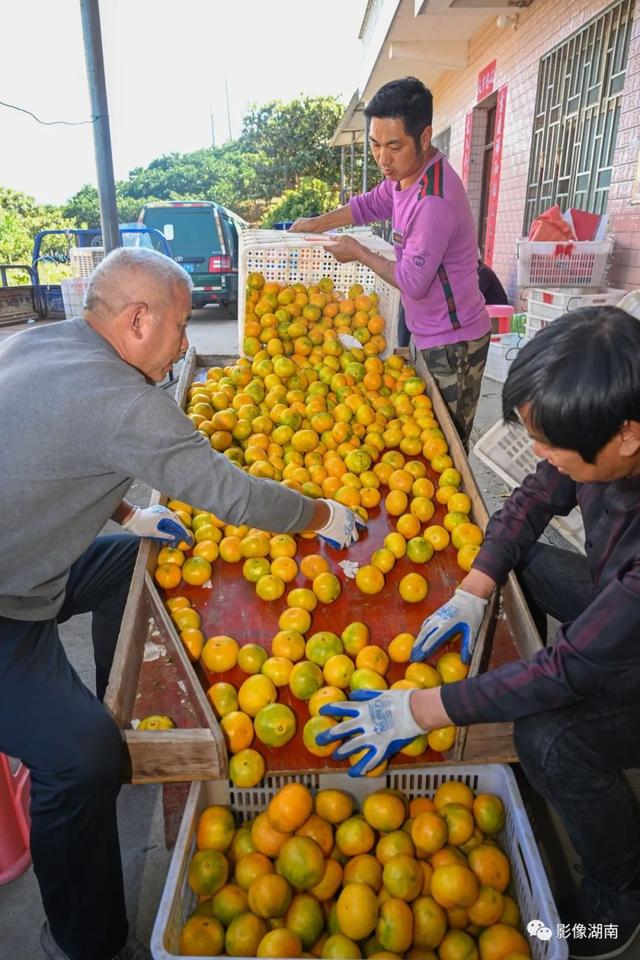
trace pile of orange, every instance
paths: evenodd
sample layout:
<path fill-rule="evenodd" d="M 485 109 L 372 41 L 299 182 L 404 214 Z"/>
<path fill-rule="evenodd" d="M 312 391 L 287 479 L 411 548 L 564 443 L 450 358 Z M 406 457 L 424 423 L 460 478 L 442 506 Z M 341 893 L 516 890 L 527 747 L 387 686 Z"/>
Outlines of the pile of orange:
<path fill-rule="evenodd" d="M 190 862 L 188 879 L 199 903 L 181 931 L 180 950 L 184 956 L 218 956 L 352 958 L 408 958 L 418 960 L 526 960 L 530 955 L 528 940 L 522 935 L 520 909 L 510 893 L 511 864 L 497 842 L 506 818 L 501 798 L 492 794 L 475 795 L 462 781 L 443 782 L 432 799 L 420 797 L 408 801 L 401 792 L 384 788 L 367 796 L 358 812 L 351 794 L 339 789 L 319 789 L 314 798 L 305 785 L 294 781 L 279 789 L 264 812 L 237 828 L 231 811 L 222 805 L 204 809 L 196 831 L 197 851 Z"/>
<path fill-rule="evenodd" d="M 187 596 L 173 596 L 166 602 L 189 657 L 216 675 L 238 667 L 250 675 L 253 707 L 239 710 L 228 690 L 220 707 L 221 690 L 210 697 L 223 723 L 231 753 L 250 751 L 247 764 L 235 759 L 233 770 L 244 783 L 262 768 L 251 747 L 250 728 L 267 746 L 281 746 L 295 733 L 296 723 L 284 708 L 273 708 L 283 686 L 311 707 L 302 739 L 313 754 L 327 756 L 315 746 L 315 735 L 331 721 L 318 716 L 319 703 L 346 696 L 345 691 L 365 687 L 386 689 L 386 667 L 366 661 L 359 647 L 334 634 L 321 642 L 314 638 L 312 624 L 314 607 L 333 603 L 345 592 L 372 596 L 387 589 L 387 575 L 398 565 L 403 570 L 397 588 L 403 602 L 429 607 L 428 565 L 435 552 L 454 549 L 460 567 L 468 572 L 484 538 L 479 527 L 470 520 L 471 500 L 461 489 L 461 482 L 421 379 L 412 367 L 396 354 L 382 360 L 384 322 L 377 312 L 377 297 L 356 285 L 345 295 L 335 293 L 328 277 L 307 288 L 298 283 L 286 288 L 254 273 L 248 277 L 245 355 L 232 366 L 210 368 L 205 379 L 191 384 L 186 411 L 198 431 L 237 467 L 255 476 L 270 478 L 311 497 L 331 498 L 355 510 L 366 522 L 372 512 L 385 511 L 394 527 L 349 581 L 320 554 L 298 557 L 298 537 L 228 524 L 211 513 L 176 499 L 168 502 L 196 540 L 191 551 L 185 543 L 159 550 L 154 577 L 161 588 L 173 591 L 186 585 L 207 588 L 219 564 L 238 564 L 249 590 L 266 603 L 282 598 L 287 605 L 269 651 L 245 642 L 243 637 L 204 637 L 199 613 Z M 459 661 L 442 674 L 440 665 L 450 654 L 433 666 L 413 665 L 393 686 L 427 686 L 462 678 L 466 671 Z M 428 748 L 447 751 L 454 741 L 454 727 L 419 739 L 411 749 L 415 757 Z M 409 659 L 410 644 L 397 642 L 391 661 L 401 664 Z M 346 332 L 363 346 L 346 348 L 339 339 Z M 447 507 L 442 523 L 432 522 L 438 504 Z M 268 706 L 268 722 L 256 716 Z M 438 478 L 428 478 L 427 462 Z"/>

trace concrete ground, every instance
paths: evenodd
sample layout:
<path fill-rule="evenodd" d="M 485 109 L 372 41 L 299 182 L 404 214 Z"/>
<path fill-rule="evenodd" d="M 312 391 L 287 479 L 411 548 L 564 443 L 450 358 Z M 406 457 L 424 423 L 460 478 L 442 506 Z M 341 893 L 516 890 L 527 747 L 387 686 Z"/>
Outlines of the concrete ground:
<path fill-rule="evenodd" d="M 123 786 L 118 803 L 121 846 L 127 899 L 131 928 L 143 942 L 148 943 L 171 855 L 165 846 L 161 787 L 155 786 Z M 39 930 L 44 917 L 33 869 L 29 869 L 22 877 L 0 889 L 0 957 L 16 960 L 35 960 L 42 955 L 39 946 Z M 210 308 L 195 312 L 189 327 L 189 339 L 200 353 L 232 355 L 237 351 L 236 322 Z M 93 667 L 89 637 L 89 616 L 79 616 L 61 626 L 60 633 L 69 658 L 85 683 L 93 688 Z M 485 378 L 472 439 L 472 444 L 500 418 L 500 384 Z M 490 514 L 499 507 L 509 491 L 505 484 L 471 454 L 470 460 Z M 149 490 L 140 484 L 134 484 L 130 497 L 137 503 L 144 504 Z M 640 939 L 624 954 L 625 960 L 640 960 Z M 17 331 L 18 327 L 0 328 L 0 341 Z M 567 546 L 552 529 L 548 533 L 549 541 Z M 563 845 L 570 862 L 575 860 L 564 837 Z M 636 775 L 634 782 L 636 794 L 640 796 L 640 778 Z"/>

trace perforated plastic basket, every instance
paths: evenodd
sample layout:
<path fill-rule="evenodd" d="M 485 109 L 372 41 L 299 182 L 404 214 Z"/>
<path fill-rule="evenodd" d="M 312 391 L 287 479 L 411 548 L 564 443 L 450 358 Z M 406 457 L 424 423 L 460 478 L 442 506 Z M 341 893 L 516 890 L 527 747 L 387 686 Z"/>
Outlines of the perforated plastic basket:
<path fill-rule="evenodd" d="M 70 319 L 81 315 L 84 307 L 84 301 L 89 282 L 89 277 L 83 277 L 79 278 L 74 278 L 61 281 L 61 289 L 64 308 L 66 319 Z"/>
<path fill-rule="evenodd" d="M 375 789 L 387 787 L 400 790 L 410 799 L 419 796 L 432 796 L 441 783 L 450 780 L 461 780 L 475 791 L 495 793 L 503 799 L 506 815 L 505 826 L 497 839 L 510 860 L 512 871 L 512 891 L 519 905 L 524 926 L 532 919 L 541 919 L 555 934 L 549 942 L 532 938 L 529 942 L 534 960 L 565 960 L 568 954 L 566 941 L 555 938 L 556 928 L 559 919 L 525 808 L 512 772 L 507 765 L 488 764 L 482 765 L 438 766 L 388 772 L 378 778 L 351 779 L 346 773 L 266 776 L 262 786 L 248 790 L 236 789 L 226 781 L 194 783 L 191 788 L 151 937 L 151 950 L 154 960 L 172 960 L 179 957 L 179 940 L 181 928 L 195 906 L 196 898 L 188 885 L 188 866 L 195 849 L 195 837 L 199 815 L 211 803 L 229 803 L 240 819 L 247 819 L 262 811 L 280 787 L 294 779 L 303 782 L 313 791 L 328 787 L 346 790 L 360 802 Z"/>
<path fill-rule="evenodd" d="M 539 461 L 531 449 L 531 441 L 526 432 L 520 425 L 499 421 L 478 440 L 474 447 L 474 454 L 513 489 L 521 484 L 526 475 L 534 472 Z M 581 513 L 577 507 L 566 517 L 555 517 L 551 522 L 552 526 L 577 549 L 584 553 L 585 536 Z"/>
<path fill-rule="evenodd" d="M 552 320 L 566 312 L 590 306 L 617 305 L 627 291 L 614 288 L 607 288 L 597 291 L 588 292 L 581 288 L 555 289 L 532 288 L 528 292 L 528 310 L 541 318 Z"/>
<path fill-rule="evenodd" d="M 508 333 L 502 335 L 492 336 L 490 344 L 484 371 L 485 376 L 501 383 L 505 382 L 512 362 L 517 355 L 519 347 L 524 343 L 524 339 L 516 333 Z"/>
<path fill-rule="evenodd" d="M 318 235 L 293 234 L 274 230 L 244 230 L 239 236 L 240 243 L 238 296 L 239 338 L 239 353 L 242 354 L 246 300 L 246 286 L 248 273 L 261 272 L 266 280 L 287 284 L 299 282 L 308 285 L 316 283 L 323 277 L 331 277 L 336 289 L 345 293 L 355 283 L 361 284 L 367 292 L 375 292 L 378 296 L 379 313 L 385 318 L 384 335 L 388 344 L 381 356 L 388 356 L 397 346 L 397 320 L 400 301 L 399 291 L 361 263 L 340 263 L 324 248 Z M 393 247 L 369 231 L 360 231 L 356 234 L 359 242 L 389 259 L 394 260 Z"/>
<path fill-rule="evenodd" d="M 99 263 L 104 259 L 105 253 L 103 247 L 72 247 L 70 250 L 70 265 L 73 278 L 88 277 Z"/>
<path fill-rule="evenodd" d="M 608 258 L 613 248 L 613 240 L 595 241 L 539 242 L 520 238 L 516 241 L 517 269 L 517 282 L 519 287 L 557 287 L 562 286 L 597 288 L 602 287 Z"/>

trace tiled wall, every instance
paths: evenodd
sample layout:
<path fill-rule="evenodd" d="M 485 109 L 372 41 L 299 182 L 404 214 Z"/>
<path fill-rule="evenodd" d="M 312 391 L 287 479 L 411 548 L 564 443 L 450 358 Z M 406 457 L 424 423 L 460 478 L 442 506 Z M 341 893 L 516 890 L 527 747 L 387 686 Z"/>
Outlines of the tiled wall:
<path fill-rule="evenodd" d="M 469 42 L 469 66 L 463 71 L 449 71 L 434 87 L 434 133 L 451 126 L 450 161 L 461 171 L 466 113 L 477 103 L 477 74 L 495 58 L 496 62 L 495 89 L 508 84 L 502 165 L 493 266 L 513 298 L 516 292 L 515 240 L 522 235 L 526 187 L 529 165 L 531 131 L 535 103 L 539 60 L 552 48 L 609 5 L 601 0 L 535 0 L 529 9 L 520 11 L 517 28 L 498 29 L 494 18 Z M 609 284 L 629 289 L 640 288 L 640 207 L 629 204 L 640 145 L 640 4 L 638 0 L 629 52 L 609 203 L 610 221 L 616 236 L 616 254 L 608 278 Z M 481 171 L 479 155 L 472 150 L 469 178 L 472 206 L 477 210 L 476 187 Z"/>

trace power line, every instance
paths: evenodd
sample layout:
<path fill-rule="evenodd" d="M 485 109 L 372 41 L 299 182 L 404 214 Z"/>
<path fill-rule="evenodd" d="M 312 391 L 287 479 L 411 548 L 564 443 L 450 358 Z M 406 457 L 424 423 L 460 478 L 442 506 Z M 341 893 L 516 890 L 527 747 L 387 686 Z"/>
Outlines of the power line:
<path fill-rule="evenodd" d="M 26 114 L 34 118 L 40 125 L 60 125 L 75 126 L 95 123 L 100 117 L 95 116 L 90 119 L 76 122 L 71 122 L 63 120 L 49 121 L 44 121 L 39 118 L 31 111 L 16 105 L 11 104 L 0 100 L 0 105 Z"/>

